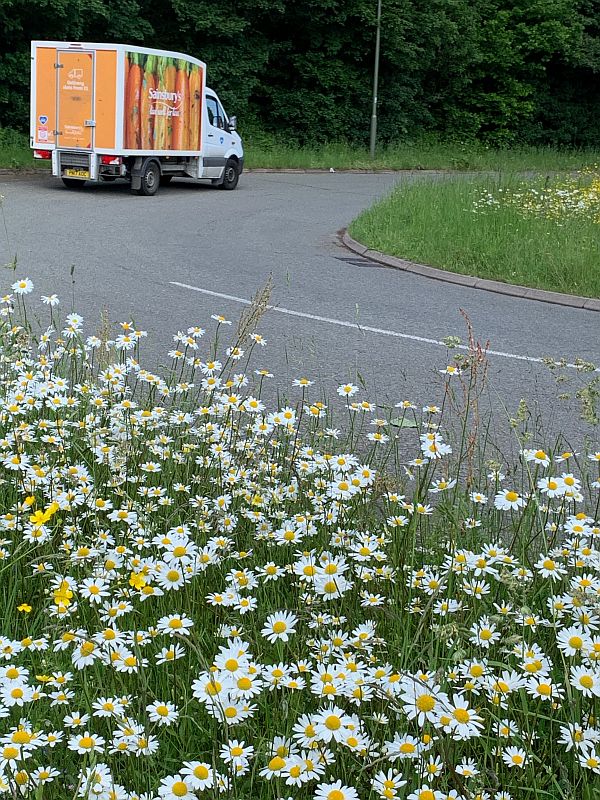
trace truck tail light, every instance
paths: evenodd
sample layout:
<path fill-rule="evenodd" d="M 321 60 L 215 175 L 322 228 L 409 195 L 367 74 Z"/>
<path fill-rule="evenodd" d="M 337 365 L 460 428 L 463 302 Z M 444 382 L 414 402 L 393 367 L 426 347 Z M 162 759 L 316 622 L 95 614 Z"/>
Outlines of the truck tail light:
<path fill-rule="evenodd" d="M 43 150 L 35 149 L 34 152 L 34 158 L 45 159 L 51 159 L 53 153 L 49 150 Z"/>
<path fill-rule="evenodd" d="M 122 158 L 118 156 L 106 155 L 100 155 L 100 163 L 103 165 L 121 165 L 122 161 Z"/>

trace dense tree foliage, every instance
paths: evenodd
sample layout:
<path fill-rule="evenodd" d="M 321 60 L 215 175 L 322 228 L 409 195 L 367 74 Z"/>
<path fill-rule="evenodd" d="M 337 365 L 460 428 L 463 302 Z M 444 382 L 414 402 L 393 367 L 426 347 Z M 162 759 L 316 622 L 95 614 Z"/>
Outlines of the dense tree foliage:
<path fill-rule="evenodd" d="M 303 142 L 342 138 L 363 143 L 368 138 L 375 37 L 376 0 L 231 0 L 228 4 L 217 0 L 0 0 L 0 124 L 26 129 L 28 117 L 30 39 L 46 39 L 128 42 L 183 51 L 202 58 L 209 64 L 209 79 L 230 109 L 255 127 Z M 381 70 L 379 98 L 380 134 L 387 140 L 407 139 L 427 133 L 460 139 L 478 138 L 493 144 L 521 143 L 600 146 L 600 0 L 429 0 L 428 4 L 406 0 L 383 0 Z"/>

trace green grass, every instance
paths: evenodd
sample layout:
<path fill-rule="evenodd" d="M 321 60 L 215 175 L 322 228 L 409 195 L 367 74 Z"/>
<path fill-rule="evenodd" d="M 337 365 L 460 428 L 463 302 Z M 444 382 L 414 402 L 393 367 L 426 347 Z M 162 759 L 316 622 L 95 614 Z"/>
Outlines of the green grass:
<path fill-rule="evenodd" d="M 17 169 L 48 168 L 49 162 L 36 159 L 33 158 L 33 153 L 29 146 L 29 141 L 27 136 L 11 129 L 5 128 L 0 128 L 0 168 Z"/>
<path fill-rule="evenodd" d="M 360 215 L 351 225 L 349 231 L 352 236 L 370 248 L 410 260 L 463 274 L 572 294 L 600 297 L 600 252 L 598 223 L 589 216 L 557 220 L 524 215 L 520 208 L 504 206 L 474 214 L 473 203 L 486 190 L 498 196 L 498 188 L 516 190 L 523 182 L 522 178 L 497 176 L 484 178 L 461 178 L 422 181 L 405 185 Z M 531 178 L 531 184 L 542 189 L 546 179 Z"/>
<path fill-rule="evenodd" d="M 437 170 L 496 170 L 507 171 L 530 170 L 573 170 L 600 162 L 600 152 L 593 150 L 561 150 L 527 147 L 499 150 L 475 143 L 440 142 L 432 138 L 377 147 L 376 159 L 370 159 L 368 148 L 337 142 L 302 147 L 279 140 L 270 135 L 253 132 L 246 134 L 242 128 L 240 132 L 244 140 L 247 168 L 349 169 L 380 170 L 430 169 Z M 26 169 L 31 168 L 48 168 L 47 162 L 34 159 L 26 135 L 6 128 L 0 128 L 0 168 Z"/>
<path fill-rule="evenodd" d="M 371 159 L 368 148 L 337 142 L 327 144 L 300 147 L 284 143 L 267 136 L 249 134 L 245 139 L 246 165 L 250 168 L 350 169 L 380 170 L 387 169 L 396 170 L 419 169 L 438 170 L 511 171 L 530 170 L 539 171 L 574 170 L 600 162 L 600 152 L 593 150 L 559 150 L 548 148 L 522 147 L 498 150 L 475 143 L 440 142 L 432 138 L 377 147 L 375 159 Z"/>

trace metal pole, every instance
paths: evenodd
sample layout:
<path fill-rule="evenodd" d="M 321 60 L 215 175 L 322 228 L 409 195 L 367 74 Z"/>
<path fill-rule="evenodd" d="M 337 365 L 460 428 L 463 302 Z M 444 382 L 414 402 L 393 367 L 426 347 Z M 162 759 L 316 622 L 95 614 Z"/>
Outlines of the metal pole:
<path fill-rule="evenodd" d="M 382 5 L 382 0 L 378 0 L 377 7 L 376 32 L 375 55 L 373 87 L 372 110 L 370 132 L 370 154 L 371 158 L 375 157 L 376 138 L 377 128 L 377 98 L 378 86 L 380 47 L 381 15 Z"/>

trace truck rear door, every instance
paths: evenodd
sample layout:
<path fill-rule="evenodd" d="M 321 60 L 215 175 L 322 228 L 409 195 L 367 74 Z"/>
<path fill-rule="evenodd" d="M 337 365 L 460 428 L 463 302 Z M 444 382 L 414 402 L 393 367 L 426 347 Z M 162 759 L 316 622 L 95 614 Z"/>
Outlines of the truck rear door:
<path fill-rule="evenodd" d="M 95 121 L 94 116 L 94 52 L 78 50 L 58 50 L 56 63 L 57 83 L 57 126 L 56 141 L 59 148 L 70 148 L 84 150 L 92 150 Z"/>

